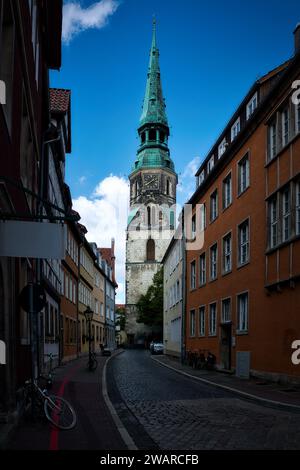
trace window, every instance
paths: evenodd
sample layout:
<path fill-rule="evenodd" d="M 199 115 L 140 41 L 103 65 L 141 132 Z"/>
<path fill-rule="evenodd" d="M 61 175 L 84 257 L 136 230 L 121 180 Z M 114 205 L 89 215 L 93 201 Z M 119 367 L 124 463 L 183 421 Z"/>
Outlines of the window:
<path fill-rule="evenodd" d="M 195 289 L 196 287 L 196 262 L 195 260 L 191 262 L 191 285 L 191 289 Z"/>
<path fill-rule="evenodd" d="M 241 332 L 247 332 L 248 330 L 248 293 L 245 293 L 238 295 L 238 299 L 237 306 L 238 310 L 237 314 L 238 320 L 238 331 Z"/>
<path fill-rule="evenodd" d="M 276 156 L 277 150 L 277 134 L 276 123 L 275 121 L 269 126 L 268 131 L 268 140 L 269 156 L 269 160 L 271 160 Z"/>
<path fill-rule="evenodd" d="M 282 146 L 284 146 L 288 144 L 289 140 L 289 122 L 290 124 L 289 115 L 289 110 L 287 107 L 282 113 L 281 117 L 282 119 Z"/>
<path fill-rule="evenodd" d="M 200 205 L 200 216 L 199 220 L 200 224 L 200 232 L 204 231 L 206 226 L 206 207 L 205 203 L 204 203 Z"/>
<path fill-rule="evenodd" d="M 14 46 L 14 24 L 13 15 L 11 7 L 11 2 L 6 1 L 2 3 L 3 7 L 2 16 L 2 33 L 1 30 L 1 22 L 0 25 L 0 34 L 1 54 L 0 75 L 0 79 L 5 85 L 5 104 L 2 105 L 8 129 L 11 133 L 12 117 L 12 103 L 13 81 Z"/>
<path fill-rule="evenodd" d="M 215 220 L 217 218 L 218 214 L 218 191 L 216 190 L 211 194 L 210 199 L 210 220 L 211 222 Z"/>
<path fill-rule="evenodd" d="M 246 109 L 246 116 L 247 120 L 249 119 L 254 112 L 257 107 L 258 103 L 258 97 L 256 92 L 255 94 L 248 103 Z"/>
<path fill-rule="evenodd" d="M 211 280 L 215 280 L 217 277 L 217 242 L 215 245 L 210 248 L 210 278 Z"/>
<path fill-rule="evenodd" d="M 282 195 L 282 229 L 283 241 L 285 241 L 289 239 L 291 234 L 291 212 L 290 189 L 288 186 L 284 191 Z"/>
<path fill-rule="evenodd" d="M 155 242 L 154 240 L 150 238 L 147 242 L 146 251 L 146 255 L 147 261 L 155 261 Z"/>
<path fill-rule="evenodd" d="M 149 132 L 149 141 L 156 141 L 156 130 L 151 129 Z"/>
<path fill-rule="evenodd" d="M 250 170 L 249 159 L 249 155 L 248 153 L 239 161 L 238 166 L 238 191 L 239 195 L 245 191 L 249 186 L 250 182 Z"/>
<path fill-rule="evenodd" d="M 199 280 L 200 282 L 200 286 L 204 285 L 206 282 L 206 257 L 205 253 L 203 253 L 200 255 L 199 262 L 200 278 Z"/>
<path fill-rule="evenodd" d="M 192 217 L 192 226 L 191 228 L 192 230 L 191 237 L 193 241 L 196 237 L 196 217 L 195 213 Z"/>
<path fill-rule="evenodd" d="M 230 272 L 232 268 L 232 241 L 231 234 L 227 234 L 223 239 L 223 272 L 226 273 Z"/>
<path fill-rule="evenodd" d="M 191 310 L 190 313 L 190 336 L 193 337 L 195 336 L 195 310 Z"/>
<path fill-rule="evenodd" d="M 246 264 L 249 260 L 249 220 L 247 220 L 238 226 L 238 248 L 239 250 L 238 255 L 238 259 L 239 265 L 241 265 Z"/>
<path fill-rule="evenodd" d="M 217 315 L 217 307 L 216 303 L 214 303 L 209 306 L 210 307 L 209 314 L 209 335 L 214 336 L 216 335 L 216 331 Z"/>
<path fill-rule="evenodd" d="M 227 147 L 227 143 L 225 137 L 219 145 L 218 148 L 218 158 L 220 158 L 225 152 Z"/>
<path fill-rule="evenodd" d="M 233 141 L 237 136 L 240 131 L 240 118 L 238 118 L 231 128 L 231 141 Z"/>
<path fill-rule="evenodd" d="M 227 208 L 232 202 L 232 178 L 231 173 L 227 175 L 227 176 L 223 181 L 223 209 Z"/>
<path fill-rule="evenodd" d="M 296 234 L 299 235 L 300 235 L 300 182 L 298 182 L 296 186 Z"/>
<path fill-rule="evenodd" d="M 300 131 L 300 102 L 297 106 L 296 104 L 295 117 L 295 129 L 296 133 L 299 133 Z"/>
<path fill-rule="evenodd" d="M 214 166 L 214 156 L 212 156 L 209 160 L 207 166 L 207 173 L 210 173 Z"/>
<path fill-rule="evenodd" d="M 206 171 L 202 170 L 198 177 L 198 185 L 201 185 L 205 178 L 205 172 Z"/>
<path fill-rule="evenodd" d="M 202 305 L 199 309 L 199 336 L 205 336 L 205 307 L 203 306 Z"/>
<path fill-rule="evenodd" d="M 222 323 L 230 322 L 231 320 L 231 299 L 230 298 L 222 300 Z"/>
<path fill-rule="evenodd" d="M 277 195 L 276 197 L 272 199 L 269 203 L 269 218 L 270 222 L 269 233 L 269 244 L 271 248 L 276 246 L 278 242 L 278 212 Z"/>

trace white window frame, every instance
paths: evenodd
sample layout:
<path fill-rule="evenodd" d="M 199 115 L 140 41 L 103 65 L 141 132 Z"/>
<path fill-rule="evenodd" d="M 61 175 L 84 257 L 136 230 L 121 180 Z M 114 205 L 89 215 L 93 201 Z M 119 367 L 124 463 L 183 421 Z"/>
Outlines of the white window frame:
<path fill-rule="evenodd" d="M 206 254 L 204 251 L 199 257 L 199 282 L 200 286 L 202 286 L 206 284 Z M 201 262 L 204 260 L 204 263 Z"/>
<path fill-rule="evenodd" d="M 248 290 L 247 292 L 243 292 L 237 295 L 237 309 L 238 333 L 248 333 L 249 329 L 249 295 Z M 246 308 L 242 310 L 241 309 L 241 301 L 242 299 L 246 299 L 246 304 L 242 307 L 246 306 Z"/>
<path fill-rule="evenodd" d="M 196 260 L 192 260 L 190 264 L 190 274 L 191 272 L 190 286 L 191 290 L 194 290 L 196 287 Z"/>
<path fill-rule="evenodd" d="M 205 306 L 203 305 L 199 307 L 199 336 L 201 337 L 205 337 Z"/>
<path fill-rule="evenodd" d="M 282 111 L 281 116 L 281 123 L 282 141 L 282 145 L 283 147 L 287 145 L 289 143 L 290 129 L 290 114 L 289 107 L 287 107 Z"/>
<path fill-rule="evenodd" d="M 212 155 L 208 161 L 207 166 L 207 173 L 209 174 L 212 170 L 214 166 L 214 155 Z"/>
<path fill-rule="evenodd" d="M 209 304 L 209 336 L 217 336 L 217 302 L 213 302 Z M 214 307 L 214 310 L 211 308 Z M 211 314 L 214 313 L 214 315 Z"/>
<path fill-rule="evenodd" d="M 224 178 L 223 183 L 223 209 L 225 209 L 229 207 L 232 203 L 232 172 L 229 172 L 227 176 Z"/>
<path fill-rule="evenodd" d="M 270 229 L 269 235 L 270 237 L 269 244 L 271 248 L 277 246 L 279 240 L 278 237 L 279 216 L 278 211 L 278 199 L 277 194 L 269 203 L 269 222 L 270 220 L 269 231 Z"/>
<path fill-rule="evenodd" d="M 282 193 L 282 241 L 284 242 L 289 240 L 291 236 L 291 189 L 289 185 Z M 286 200 L 286 194 L 288 194 L 288 200 Z M 286 234 L 287 230 L 288 232 L 286 236 Z"/>
<path fill-rule="evenodd" d="M 242 266 L 246 264 L 250 261 L 250 219 L 248 218 L 241 222 L 238 226 L 238 266 Z M 246 238 L 242 240 L 242 235 L 243 235 L 242 231 L 244 226 L 248 227 L 247 228 L 246 234 Z M 244 247 L 245 249 L 246 256 L 244 258 Z"/>
<path fill-rule="evenodd" d="M 232 126 L 231 129 L 231 142 L 233 142 L 239 133 L 240 131 L 240 117 L 238 117 L 238 118 Z"/>
<path fill-rule="evenodd" d="M 227 145 L 228 145 L 225 137 L 221 142 L 218 147 L 218 158 L 219 160 L 226 151 L 227 147 Z"/>
<path fill-rule="evenodd" d="M 203 169 L 199 175 L 198 178 L 198 185 L 201 185 L 205 178 L 205 170 Z"/>
<path fill-rule="evenodd" d="M 239 196 L 247 190 L 247 189 L 250 185 L 250 161 L 249 150 L 239 161 L 237 164 L 238 166 L 238 194 Z"/>
<path fill-rule="evenodd" d="M 222 323 L 230 323 L 232 319 L 232 304 L 231 297 L 227 297 L 227 298 L 222 299 L 221 304 L 221 317 Z M 229 301 L 229 312 L 228 318 L 227 319 L 227 315 L 226 315 L 228 312 L 225 312 L 224 307 Z"/>
<path fill-rule="evenodd" d="M 190 310 L 190 327 L 189 331 L 190 333 L 190 337 L 195 337 L 196 333 L 196 311 L 197 310 L 194 309 Z"/>
<path fill-rule="evenodd" d="M 295 105 L 295 132 L 298 133 L 300 132 L 300 103 L 297 105 Z"/>
<path fill-rule="evenodd" d="M 256 92 L 252 97 L 247 104 L 246 109 L 246 118 L 247 120 L 251 117 L 258 106 L 258 93 Z"/>
<path fill-rule="evenodd" d="M 224 235 L 222 240 L 223 244 L 223 273 L 226 274 L 232 271 L 232 233 L 230 232 L 225 235 Z M 225 245 L 229 239 L 229 248 L 228 250 L 228 246 Z M 228 261 L 229 259 L 229 263 L 228 265 Z"/>
<path fill-rule="evenodd" d="M 218 244 L 216 243 L 210 247 L 210 280 L 213 281 L 217 279 L 218 275 Z M 215 257 L 214 259 L 212 255 L 215 253 Z"/>
<path fill-rule="evenodd" d="M 218 189 L 215 189 L 210 195 L 210 222 L 212 222 L 217 219 L 218 215 Z"/>

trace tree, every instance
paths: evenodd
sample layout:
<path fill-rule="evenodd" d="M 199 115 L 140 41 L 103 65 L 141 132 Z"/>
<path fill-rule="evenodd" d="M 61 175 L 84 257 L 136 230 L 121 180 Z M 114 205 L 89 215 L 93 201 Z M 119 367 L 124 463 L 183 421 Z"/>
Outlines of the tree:
<path fill-rule="evenodd" d="M 142 323 L 150 327 L 155 326 L 162 326 L 163 322 L 163 267 L 153 276 L 153 283 L 148 289 L 145 295 L 142 295 L 137 303 L 137 308 L 138 312 L 137 321 L 138 323 Z"/>
<path fill-rule="evenodd" d="M 126 311 L 125 307 L 119 307 L 116 311 L 116 318 L 115 326 L 120 326 L 120 330 L 123 331 L 125 330 L 126 322 Z"/>

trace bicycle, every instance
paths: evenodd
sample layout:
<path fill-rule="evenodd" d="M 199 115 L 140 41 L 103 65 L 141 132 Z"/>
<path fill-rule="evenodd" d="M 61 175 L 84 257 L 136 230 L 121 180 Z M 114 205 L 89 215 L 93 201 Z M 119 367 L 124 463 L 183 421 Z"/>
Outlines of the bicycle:
<path fill-rule="evenodd" d="M 52 363 L 53 365 L 53 360 L 56 356 L 57 357 L 59 356 L 52 353 L 48 353 L 50 354 L 44 354 L 44 356 L 49 358 L 49 365 L 48 372 L 46 380 L 47 380 L 47 384 L 46 386 L 48 390 L 52 388 L 53 382 L 53 368 Z"/>
<path fill-rule="evenodd" d="M 96 359 L 96 353 L 94 352 L 92 352 L 88 360 L 87 366 L 90 372 L 91 371 L 95 371 L 98 365 L 98 361 Z"/>
<path fill-rule="evenodd" d="M 48 421 L 58 428 L 64 430 L 71 430 L 76 426 L 77 418 L 75 411 L 68 401 L 61 397 L 48 394 L 47 389 L 42 389 L 38 384 L 37 380 L 33 381 L 29 380 L 25 382 L 25 403 L 31 400 L 31 404 L 43 406 L 44 413 Z M 44 376 L 40 378 L 47 380 Z"/>

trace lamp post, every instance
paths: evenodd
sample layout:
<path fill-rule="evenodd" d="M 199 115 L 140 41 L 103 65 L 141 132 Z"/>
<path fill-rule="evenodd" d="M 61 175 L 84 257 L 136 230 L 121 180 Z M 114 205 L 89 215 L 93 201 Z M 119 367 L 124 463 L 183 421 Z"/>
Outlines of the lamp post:
<path fill-rule="evenodd" d="M 94 313 L 88 305 L 87 308 L 84 312 L 85 317 L 87 322 L 88 322 L 88 332 L 89 350 L 89 370 L 92 370 L 92 366 L 91 349 L 91 322 L 93 317 L 93 313 Z"/>

